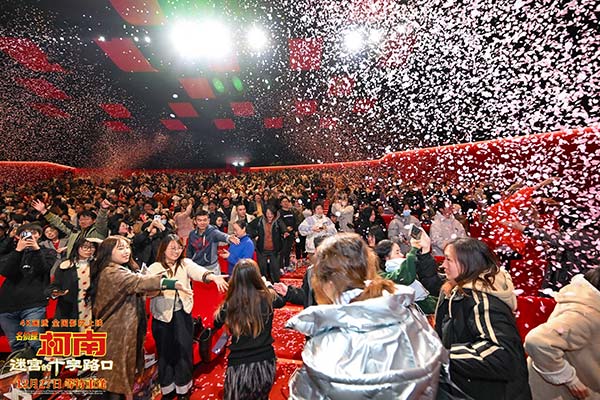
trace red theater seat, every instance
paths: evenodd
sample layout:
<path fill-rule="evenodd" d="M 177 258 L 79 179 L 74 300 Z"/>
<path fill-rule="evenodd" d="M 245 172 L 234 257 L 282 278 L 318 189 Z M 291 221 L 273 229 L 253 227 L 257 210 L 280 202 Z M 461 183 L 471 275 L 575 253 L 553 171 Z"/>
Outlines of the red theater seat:
<path fill-rule="evenodd" d="M 517 327 L 521 336 L 523 341 L 528 332 L 539 325 L 546 322 L 554 309 L 556 303 L 554 299 L 531 296 L 518 296 L 517 299 L 518 306 L 516 316 Z"/>

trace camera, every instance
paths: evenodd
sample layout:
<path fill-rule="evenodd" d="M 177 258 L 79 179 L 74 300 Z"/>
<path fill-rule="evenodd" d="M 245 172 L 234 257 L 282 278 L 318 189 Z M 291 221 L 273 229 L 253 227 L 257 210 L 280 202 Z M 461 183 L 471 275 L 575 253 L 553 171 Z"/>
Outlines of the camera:
<path fill-rule="evenodd" d="M 32 238 L 32 233 L 29 231 L 22 231 L 20 235 L 21 239 L 28 239 Z"/>
<path fill-rule="evenodd" d="M 155 220 L 156 220 L 160 221 L 162 218 L 162 216 L 158 214 L 155 214 L 153 218 Z"/>

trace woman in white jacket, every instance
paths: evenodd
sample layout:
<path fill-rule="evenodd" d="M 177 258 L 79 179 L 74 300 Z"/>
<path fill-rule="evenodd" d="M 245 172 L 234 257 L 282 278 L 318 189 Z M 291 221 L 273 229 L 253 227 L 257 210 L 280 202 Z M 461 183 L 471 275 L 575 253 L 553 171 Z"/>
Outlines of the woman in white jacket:
<path fill-rule="evenodd" d="M 193 325 L 191 313 L 193 306 L 193 294 L 187 294 L 182 291 L 161 291 L 148 294 L 152 297 L 150 304 L 150 309 L 153 315 L 152 326 L 152 331 L 156 344 L 158 356 L 158 374 L 163 399 L 172 399 L 177 395 L 181 398 L 189 397 L 189 391 L 192 387 L 193 359 L 192 353 L 193 335 Z M 157 255 L 157 262 L 150 265 L 149 270 L 151 274 L 165 274 L 171 279 L 177 279 L 191 292 L 190 280 L 205 282 L 214 282 L 221 293 L 226 291 L 228 286 L 223 277 L 217 275 L 187 258 L 183 254 L 184 246 L 180 237 L 174 234 L 169 234 L 161 241 Z"/>
<path fill-rule="evenodd" d="M 547 322 L 530 331 L 525 340 L 525 348 L 530 357 L 528 361 L 530 384 L 534 399 L 582 399 L 595 400 L 600 399 L 600 267 L 583 274 L 574 276 L 570 283 L 560 290 L 556 296 L 557 305 Z"/>

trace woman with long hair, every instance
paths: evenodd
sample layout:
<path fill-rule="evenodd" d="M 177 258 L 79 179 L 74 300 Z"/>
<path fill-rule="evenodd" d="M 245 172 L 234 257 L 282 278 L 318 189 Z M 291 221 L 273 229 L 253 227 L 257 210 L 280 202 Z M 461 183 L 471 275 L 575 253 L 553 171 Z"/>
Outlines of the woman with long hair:
<path fill-rule="evenodd" d="M 435 398 L 441 365 L 444 358 L 443 347 L 424 315 L 414 305 L 415 291 L 410 287 L 398 285 L 378 275 L 378 257 L 361 237 L 354 233 L 342 233 L 325 239 L 316 252 L 312 282 L 318 306 L 308 308 L 288 321 L 286 326 L 311 337 L 302 352 L 303 366 L 290 380 L 291 399 L 360 398 L 371 398 L 375 392 L 381 398 Z"/>
<path fill-rule="evenodd" d="M 92 320 L 92 305 L 86 295 L 90 285 L 90 265 L 94 258 L 98 245 L 99 239 L 87 238 L 81 237 L 75 243 L 69 258 L 61 263 L 58 267 L 54 275 L 54 280 L 45 291 L 50 298 L 58 298 L 55 315 L 55 320 L 72 320 L 85 321 L 84 325 L 77 323 L 78 327 L 70 327 L 72 330 L 81 331 L 91 326 Z"/>
<path fill-rule="evenodd" d="M 97 259 L 91 264 L 91 284 L 86 296 L 91 300 L 94 319 L 103 322 L 95 331 L 107 333 L 106 354 L 102 359 L 113 362 L 112 370 L 100 370 L 97 377 L 106 379 L 107 389 L 105 399 L 120 399 L 126 396 L 131 396 L 136 372 L 142 372 L 144 367 L 143 346 L 146 333 L 145 296 L 147 292 L 159 290 L 176 290 L 189 295 L 193 294 L 180 281 L 166 278 L 166 274 L 144 275 L 138 273 L 139 267 L 133 259 L 129 241 L 121 236 L 110 236 L 99 245 Z"/>
<path fill-rule="evenodd" d="M 447 279 L 442 288 L 436 312 L 436 321 L 435 328 L 444 345 L 450 352 L 450 377 L 467 394 L 476 399 L 521 400 L 531 399 L 525 355 L 516 325 L 514 313 L 517 303 L 511 278 L 507 272 L 499 267 L 498 259 L 486 244 L 473 238 L 458 238 L 449 242 L 444 249 L 445 259 L 443 266 Z"/>
<path fill-rule="evenodd" d="M 232 336 L 224 386 L 224 400 L 237 400 L 268 399 L 275 376 L 276 358 L 272 344 L 274 340 L 271 334 L 274 308 L 282 308 L 286 303 L 275 291 L 271 286 L 267 287 L 261 276 L 258 265 L 252 259 L 241 259 L 236 263 L 229 281 L 229 289 L 224 302 L 217 311 L 215 315 L 215 329 L 219 329 L 225 323 Z"/>
<path fill-rule="evenodd" d="M 158 356 L 158 373 L 163 399 L 172 399 L 177 395 L 181 399 L 189 399 L 189 392 L 192 386 L 193 360 L 192 354 L 193 336 L 193 323 L 191 313 L 194 301 L 193 294 L 171 291 L 162 291 L 148 294 L 152 297 L 150 304 L 150 309 L 153 315 L 152 326 L 152 332 L 156 343 Z M 219 291 L 226 291 L 228 286 L 224 278 L 198 265 L 188 258 L 184 257 L 184 245 L 182 240 L 177 234 L 169 234 L 161 241 L 157 255 L 157 261 L 149 266 L 149 274 L 163 274 L 182 283 L 185 288 L 191 292 L 190 280 L 199 281 L 206 283 L 215 282 Z"/>

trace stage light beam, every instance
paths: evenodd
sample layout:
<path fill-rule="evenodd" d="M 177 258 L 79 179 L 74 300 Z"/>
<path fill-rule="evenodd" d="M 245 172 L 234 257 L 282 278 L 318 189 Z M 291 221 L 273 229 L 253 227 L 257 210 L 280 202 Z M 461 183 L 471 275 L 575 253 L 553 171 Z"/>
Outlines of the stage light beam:
<path fill-rule="evenodd" d="M 363 48 L 364 44 L 363 36 L 361 32 L 357 31 L 347 31 L 344 36 L 344 45 L 347 51 L 351 53 L 355 53 L 359 51 Z"/>
<path fill-rule="evenodd" d="M 249 48 L 255 52 L 260 52 L 265 49 L 269 42 L 268 36 L 264 30 L 257 27 L 252 27 L 248 32 L 247 36 L 247 40 Z"/>

